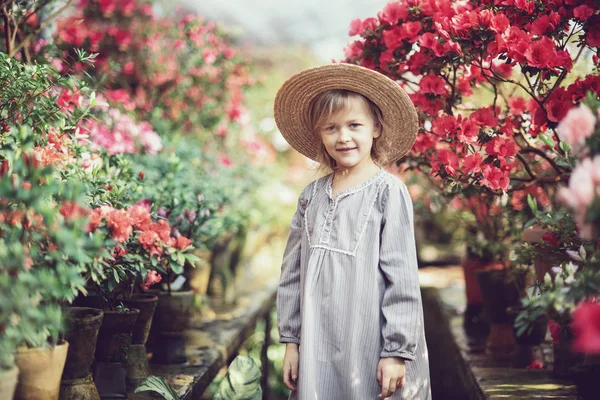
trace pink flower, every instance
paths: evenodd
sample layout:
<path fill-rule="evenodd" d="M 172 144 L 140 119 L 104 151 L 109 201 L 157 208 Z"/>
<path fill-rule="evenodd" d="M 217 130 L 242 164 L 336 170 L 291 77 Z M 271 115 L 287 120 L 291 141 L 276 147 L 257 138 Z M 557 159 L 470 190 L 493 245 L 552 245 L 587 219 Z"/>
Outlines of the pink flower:
<path fill-rule="evenodd" d="M 569 110 L 566 116 L 562 119 L 558 125 L 557 130 L 559 138 L 572 146 L 585 143 L 586 139 L 593 134 L 596 120 L 592 112 L 585 104 L 581 104 L 580 106 Z"/>
<path fill-rule="evenodd" d="M 151 270 L 147 272 L 144 283 L 140 285 L 143 291 L 147 291 L 150 287 L 151 286 L 162 281 L 162 277 L 158 272 L 154 270 Z"/>
<path fill-rule="evenodd" d="M 573 349 L 574 351 L 594 354 L 600 354 L 600 303 L 594 302 L 582 302 L 576 309 L 573 314 L 573 332 L 574 336 Z"/>
<path fill-rule="evenodd" d="M 223 154 L 219 156 L 219 162 L 222 166 L 229 167 L 233 165 L 233 163 L 232 161 L 227 155 Z"/>
<path fill-rule="evenodd" d="M 437 95 L 441 95 L 446 94 L 445 86 L 445 82 L 443 78 L 434 74 L 429 74 L 422 78 L 419 84 L 422 93 L 429 93 Z"/>
<path fill-rule="evenodd" d="M 595 182 L 595 178 L 599 178 L 600 172 L 594 171 L 594 167 L 600 165 L 600 160 L 594 160 L 595 162 L 586 157 L 574 170 L 569 180 L 569 184 L 567 188 L 563 187 L 559 189 L 558 196 L 559 200 L 575 211 L 581 210 L 586 208 L 592 203 L 595 192 L 595 187 L 599 182 Z"/>
<path fill-rule="evenodd" d="M 576 18 L 580 20 L 586 20 L 591 17 L 594 13 L 594 9 L 590 7 L 587 5 L 583 4 L 583 5 L 578 6 L 573 9 L 573 13 L 575 17 Z"/>
<path fill-rule="evenodd" d="M 549 320 L 547 325 L 551 335 L 553 343 L 556 344 L 560 344 L 562 340 L 561 328 L 559 323 L 557 321 L 553 320 Z"/>

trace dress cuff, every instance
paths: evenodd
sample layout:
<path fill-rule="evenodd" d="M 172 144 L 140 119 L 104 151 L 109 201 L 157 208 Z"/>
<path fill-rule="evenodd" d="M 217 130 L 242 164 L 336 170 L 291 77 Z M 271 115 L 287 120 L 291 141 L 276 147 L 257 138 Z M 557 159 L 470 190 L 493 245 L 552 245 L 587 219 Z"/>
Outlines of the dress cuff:
<path fill-rule="evenodd" d="M 300 344 L 300 340 L 299 338 L 291 337 L 280 337 L 279 342 L 280 343 L 295 343 L 299 345 Z"/>
<path fill-rule="evenodd" d="M 380 357 L 383 358 L 388 358 L 393 357 L 402 358 L 406 360 L 407 361 L 413 361 L 415 358 L 415 354 L 404 351 L 389 351 L 383 350 Z"/>

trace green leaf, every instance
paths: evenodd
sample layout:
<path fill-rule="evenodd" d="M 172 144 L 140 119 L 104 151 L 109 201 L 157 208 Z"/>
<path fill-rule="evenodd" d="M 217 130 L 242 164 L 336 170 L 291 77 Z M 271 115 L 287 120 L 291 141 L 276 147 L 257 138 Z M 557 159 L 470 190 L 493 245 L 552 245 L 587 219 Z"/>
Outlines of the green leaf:
<path fill-rule="evenodd" d="M 530 208 L 534 214 L 537 214 L 538 210 L 537 203 L 535 199 L 530 195 L 532 194 L 528 194 L 527 197 L 527 201 Z"/>
<path fill-rule="evenodd" d="M 526 229 L 532 226 L 536 223 L 536 219 L 531 219 L 527 221 L 524 226 L 524 229 Z"/>
<path fill-rule="evenodd" d="M 153 391 L 157 393 L 167 400 L 179 400 L 179 397 L 177 393 L 163 378 L 155 376 L 150 376 L 141 382 L 135 390 L 135 393 L 146 391 Z"/>
<path fill-rule="evenodd" d="M 570 145 L 567 143 L 563 141 L 561 141 L 559 145 L 560 149 L 564 151 L 562 152 L 568 153 L 570 149 Z"/>
<path fill-rule="evenodd" d="M 547 145 L 552 149 L 554 149 L 555 143 L 553 139 L 553 138 L 543 134 L 540 134 L 538 137 Z"/>

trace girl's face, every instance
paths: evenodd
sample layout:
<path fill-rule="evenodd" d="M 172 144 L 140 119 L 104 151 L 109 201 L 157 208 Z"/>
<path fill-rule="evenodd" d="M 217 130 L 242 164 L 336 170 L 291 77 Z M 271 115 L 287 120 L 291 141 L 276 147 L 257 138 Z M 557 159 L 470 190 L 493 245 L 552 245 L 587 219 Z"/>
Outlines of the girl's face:
<path fill-rule="evenodd" d="M 373 119 L 370 114 L 367 103 L 361 97 L 355 96 L 348 97 L 348 107 L 331 116 L 324 121 L 319 130 L 322 141 L 327 152 L 336 162 L 337 167 L 344 168 L 349 170 L 366 166 L 374 162 L 371 157 L 371 150 L 373 143 L 373 139 L 379 137 L 381 133 L 380 129 L 376 128 Z"/>

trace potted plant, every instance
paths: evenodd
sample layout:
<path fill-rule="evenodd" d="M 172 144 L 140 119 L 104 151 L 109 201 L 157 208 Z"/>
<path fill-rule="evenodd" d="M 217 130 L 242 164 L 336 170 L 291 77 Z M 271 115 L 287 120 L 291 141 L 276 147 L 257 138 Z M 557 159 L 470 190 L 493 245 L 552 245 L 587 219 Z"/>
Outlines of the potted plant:
<path fill-rule="evenodd" d="M 8 165 L 0 177 L 0 215 L 0 230 L 2 234 L 2 266 L 5 282 L 10 288 L 4 293 L 18 309 L 11 315 L 11 321 L 5 328 L 6 337 L 18 346 L 14 354 L 16 363 L 20 371 L 16 398 L 39 399 L 58 399 L 61 376 L 67 355 L 68 343 L 63 340 L 64 326 L 61 308 L 62 304 L 72 301 L 79 292 L 84 290 L 87 267 L 96 265 L 94 260 L 102 255 L 102 241 L 100 237 L 86 234 L 85 228 L 87 221 L 84 208 L 78 204 L 82 191 L 81 185 L 57 181 L 51 169 L 35 159 L 33 145 L 35 138 L 27 127 L 22 126 L 18 132 L 12 131 L 14 141 L 5 141 L 3 165 Z"/>
<path fill-rule="evenodd" d="M 122 364 L 122 369 L 128 365 L 131 386 L 144 379 L 148 371 L 146 357 L 145 344 L 159 299 L 153 295 L 147 296 L 142 293 L 161 280 L 161 274 L 167 276 L 171 271 L 180 272 L 186 262 L 193 259 L 191 241 L 182 235 L 171 236 L 172 231 L 167 219 L 152 216 L 150 209 L 143 201 L 124 209 L 118 209 L 103 205 L 91 211 L 89 230 L 96 233 L 103 232 L 104 236 L 112 239 L 114 245 L 111 256 L 104 260 L 105 266 L 101 278 L 93 283 L 93 290 L 105 311 L 104 322 L 99 334 L 96 361 Z M 133 351 L 130 345 L 135 340 Z"/>

